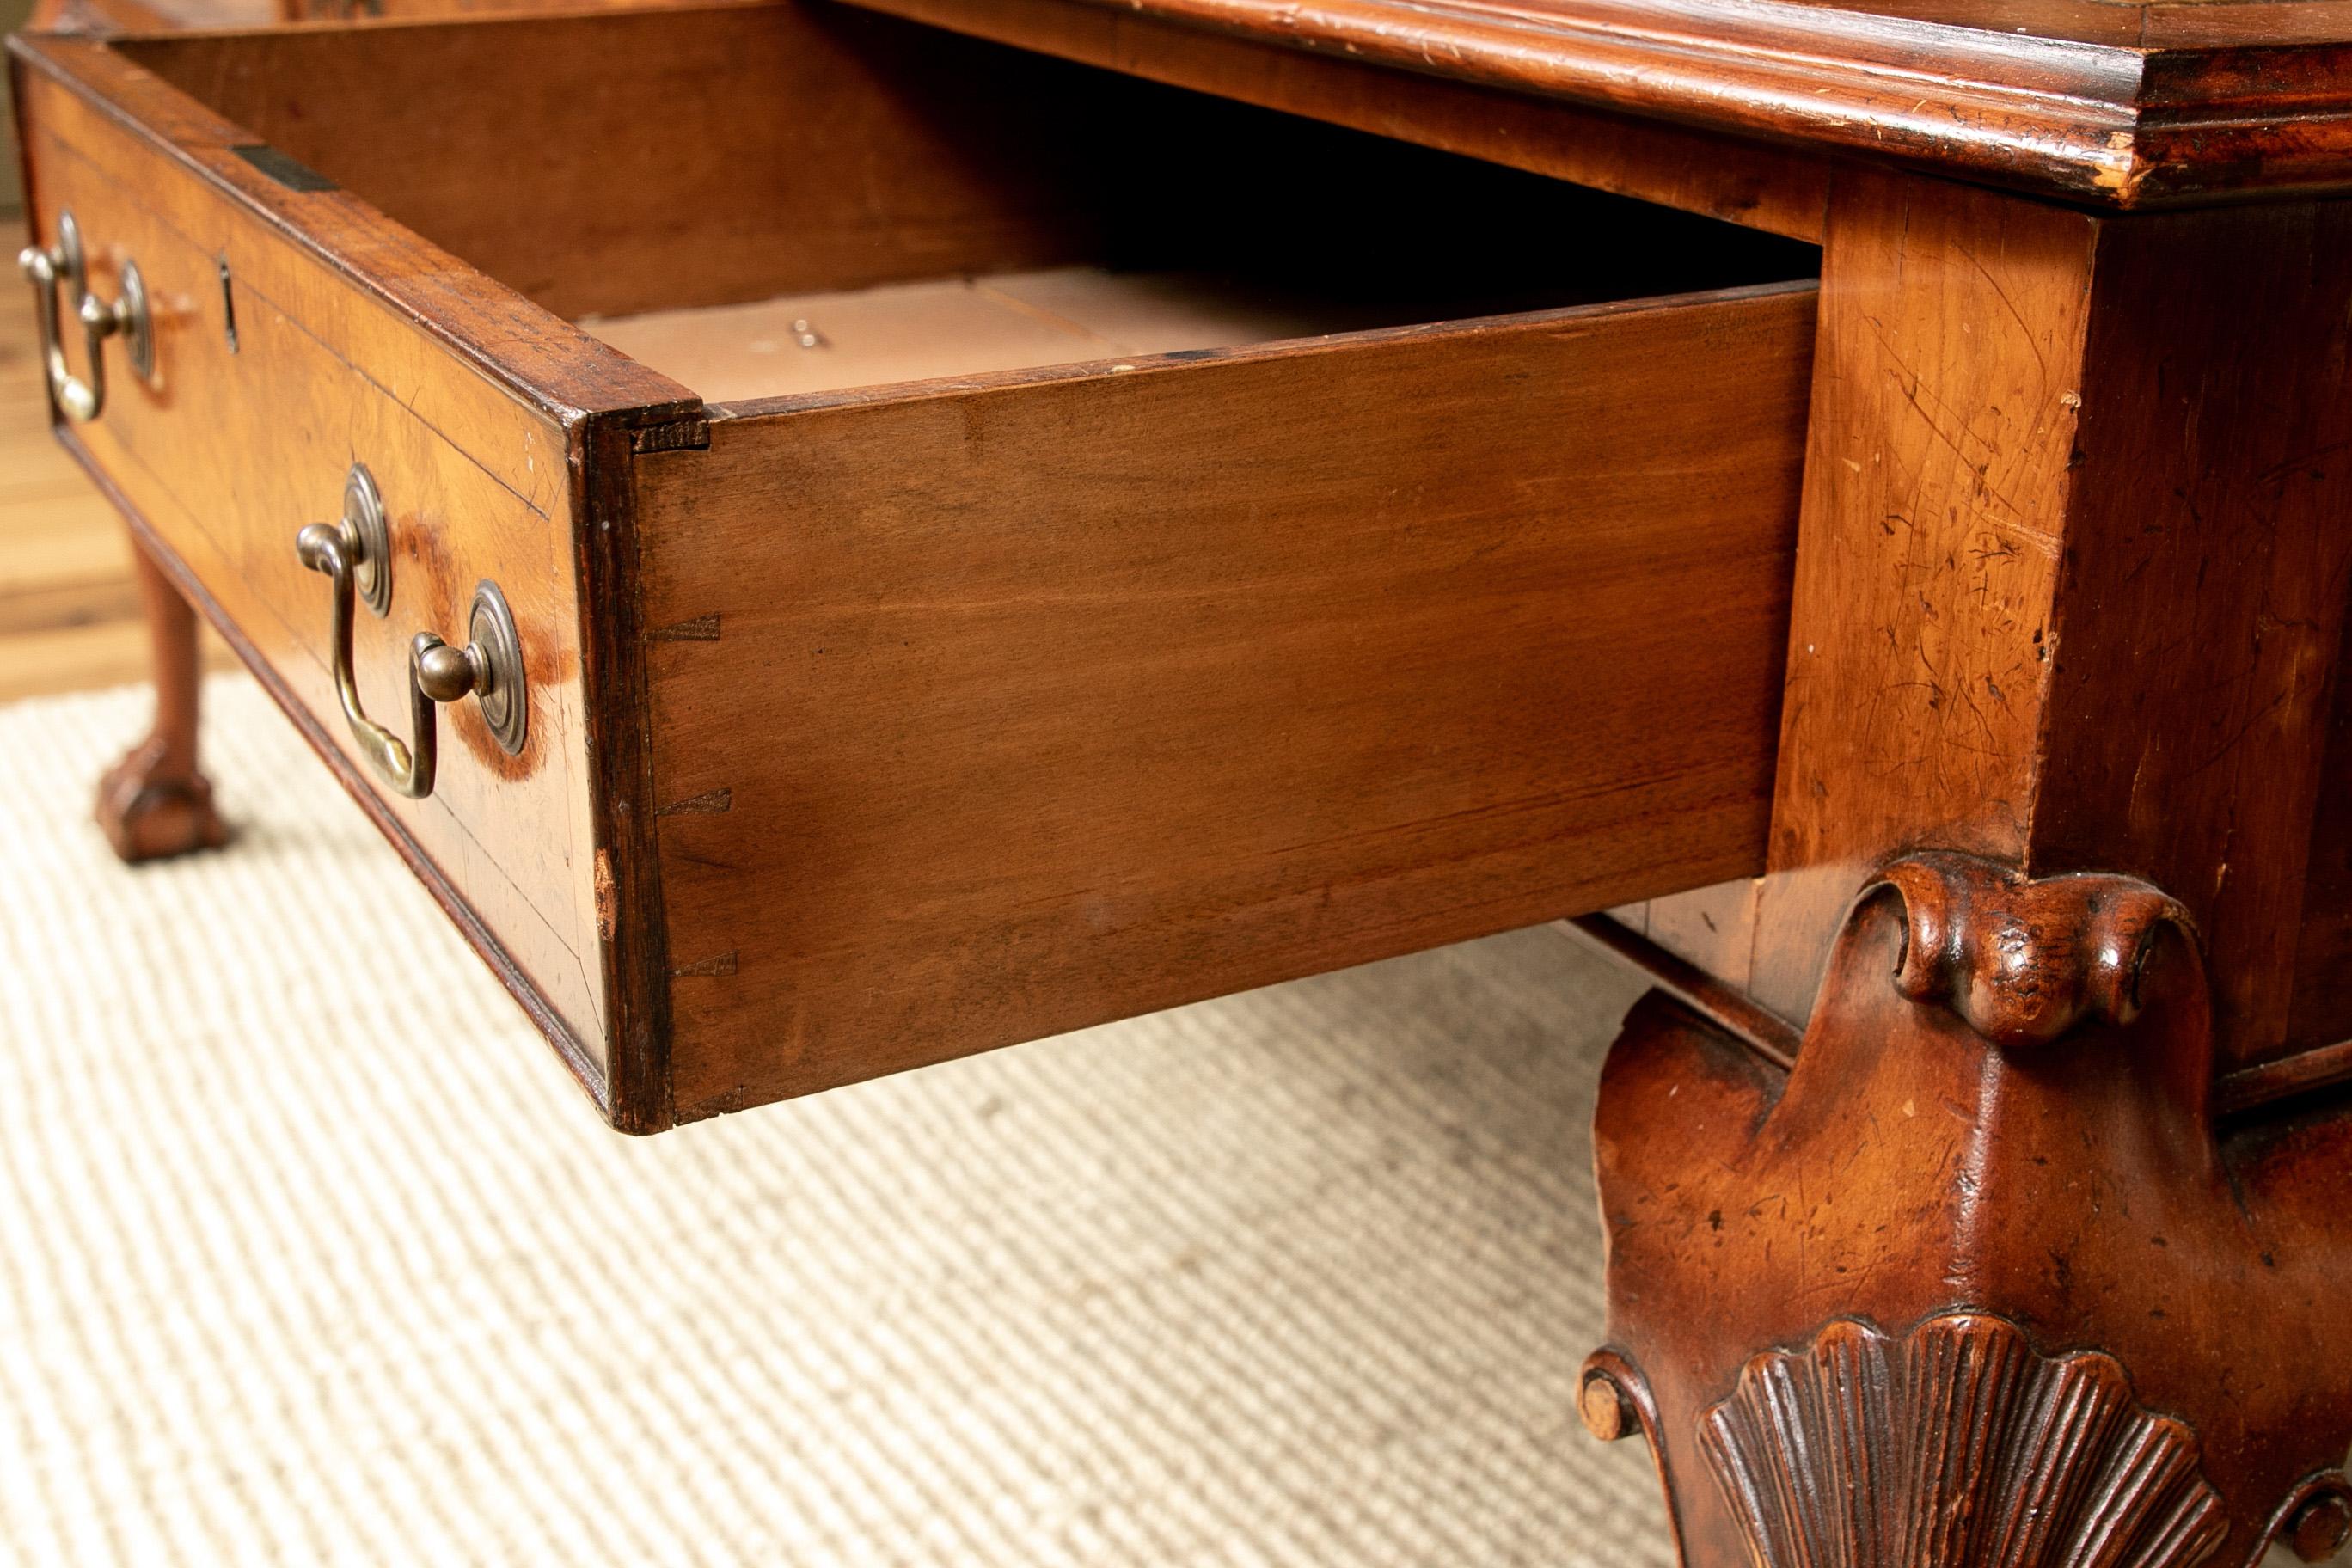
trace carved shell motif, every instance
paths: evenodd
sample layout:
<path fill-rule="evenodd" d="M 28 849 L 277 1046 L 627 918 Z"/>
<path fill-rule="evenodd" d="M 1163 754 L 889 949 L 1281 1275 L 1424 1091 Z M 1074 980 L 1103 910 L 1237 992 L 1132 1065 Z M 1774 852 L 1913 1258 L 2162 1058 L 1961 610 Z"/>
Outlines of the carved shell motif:
<path fill-rule="evenodd" d="M 1830 1323 L 1807 1349 L 1763 1353 L 1748 1363 L 1733 1396 L 1710 1409 L 1701 1422 L 1701 1446 L 1760 1568 L 2189 1568 L 2207 1560 L 2228 1533 L 2222 1504 L 2200 1474 L 2197 1439 L 2186 1425 L 2139 1407 L 2121 1364 L 2103 1353 L 2040 1356 L 2015 1325 L 1987 1314 L 1957 1312 L 1928 1319 L 1902 1340 L 1850 1319 Z"/>

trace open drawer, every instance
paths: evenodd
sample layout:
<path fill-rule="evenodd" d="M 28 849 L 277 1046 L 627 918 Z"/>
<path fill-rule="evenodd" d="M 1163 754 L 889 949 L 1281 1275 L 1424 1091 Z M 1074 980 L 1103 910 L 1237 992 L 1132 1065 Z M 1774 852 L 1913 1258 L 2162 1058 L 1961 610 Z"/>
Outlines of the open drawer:
<path fill-rule="evenodd" d="M 1772 765 L 1814 306 L 1804 247 L 1486 165 L 821 5 L 16 44 L 37 237 L 76 219 L 82 255 L 56 286 L 74 375 L 92 380 L 74 304 L 121 300 L 135 266 L 149 322 L 142 374 L 120 333 L 98 344 L 103 406 L 58 426 L 624 1127 L 641 1131 L 1118 1016 L 1737 876 L 1760 867 Z M 427 793 L 416 748 L 360 743 L 345 700 L 392 739 L 440 738 Z M 338 690 L 337 593 L 350 596 L 350 689 Z M 419 632 L 473 651 L 415 654 Z"/>

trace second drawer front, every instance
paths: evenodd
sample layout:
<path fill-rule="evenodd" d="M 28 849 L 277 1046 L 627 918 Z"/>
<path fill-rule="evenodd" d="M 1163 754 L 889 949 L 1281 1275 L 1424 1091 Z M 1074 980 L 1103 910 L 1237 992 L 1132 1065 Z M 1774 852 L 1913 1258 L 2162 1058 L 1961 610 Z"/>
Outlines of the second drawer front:
<path fill-rule="evenodd" d="M 378 784 L 352 742 L 331 677 L 331 582 L 298 561 L 293 541 L 302 524 L 336 519 L 352 464 L 365 464 L 387 503 L 393 556 L 390 613 L 357 615 L 354 667 L 365 710 L 396 734 L 409 731 L 407 644 L 421 630 L 463 644 L 477 582 L 496 581 L 516 614 L 527 662 L 528 742 L 513 756 L 497 745 L 470 700 L 440 710 L 441 766 L 430 798 L 406 802 L 376 788 L 374 803 L 471 908 L 475 936 L 517 967 L 593 1056 L 601 1047 L 603 1005 L 593 918 L 592 847 L 585 842 L 583 731 L 562 431 L 464 386 L 436 406 L 490 408 L 463 446 L 417 410 L 437 405 L 413 385 L 384 386 L 345 357 L 355 330 L 396 336 L 322 266 L 237 213 L 227 200 L 39 79 L 29 79 L 36 233 L 50 241 L 68 211 L 81 228 L 93 292 L 112 299 L 134 262 L 149 296 L 155 341 L 152 378 L 133 377 L 118 343 L 106 345 L 107 401 L 96 419 L 67 426 L 73 440 L 217 608 L 232 636 L 308 716 L 310 733 L 351 759 L 345 776 Z M 437 376 L 473 376 L 446 353 L 420 359 Z M 68 331 L 68 362 L 86 374 L 79 332 Z"/>

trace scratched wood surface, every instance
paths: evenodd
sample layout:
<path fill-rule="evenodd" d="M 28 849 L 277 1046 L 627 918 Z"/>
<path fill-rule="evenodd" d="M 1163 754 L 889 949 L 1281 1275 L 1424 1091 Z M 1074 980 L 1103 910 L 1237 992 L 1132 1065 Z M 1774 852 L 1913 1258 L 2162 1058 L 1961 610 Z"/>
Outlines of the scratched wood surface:
<path fill-rule="evenodd" d="M 238 406 L 191 281 L 216 253 L 257 281 L 255 356 L 308 419 L 363 431 L 429 506 L 468 519 L 417 572 L 443 600 L 478 555 L 536 584 L 552 728 L 593 736 L 563 795 L 573 921 L 595 927 L 615 1121 L 643 1131 L 1106 1017 L 1629 899 L 1654 934 L 1709 955 L 1805 1036 L 1686 970 L 1676 988 L 1770 1048 L 1756 1052 L 1654 998 L 1612 1056 L 1596 1142 L 1612 1235 L 1612 1332 L 1583 1409 L 1605 1436 L 1650 1426 L 1694 1565 L 1818 1555 L 1795 1532 L 1888 1530 L 1942 1568 L 1986 1542 L 2099 1541 L 2153 1561 L 2252 1560 L 2279 1532 L 2316 1561 L 2344 1543 L 2346 1400 L 2308 1347 L 2342 1335 L 2347 1120 L 2339 1099 L 2270 1122 L 2212 1121 L 2346 1068 L 2343 1046 L 2271 1065 L 2344 1003 L 2339 930 L 2352 835 L 2326 785 L 2341 738 L 2352 437 L 2352 207 L 2307 198 L 2352 182 L 2347 5 L 2106 6 L 2061 0 L 1423 2 L 1121 0 L 971 0 L 968 31 L 1721 214 L 1825 246 L 1823 281 L 1649 300 L 1674 268 L 1734 266 L 1733 244 L 1561 244 L 1499 170 L 1364 153 L 1318 131 L 1186 100 L 1181 157 L 1126 184 L 1099 178 L 1129 91 L 1032 60 L 1001 79 L 1067 83 L 1062 122 L 993 109 L 982 47 L 782 7 L 554 24 L 536 58 L 500 23 L 152 44 L 142 58 L 513 278 L 508 289 L 338 192 L 287 197 L 234 162 L 233 127 L 104 49 L 32 45 L 37 195 L 73 189 L 165 279 L 180 376 L 242 451 L 294 470 L 316 454 Z M 712 409 L 541 309 L 667 309 L 992 265 L 1069 265 L 1139 237 L 1285 256 L 1316 234 L 1382 260 L 1369 283 L 1396 300 L 1435 258 L 1616 261 L 1620 303 L 1466 321 L 1461 300 L 1402 330 L 740 401 Z M 208 525 L 239 479 L 138 402 L 75 441 L 364 798 L 320 717 L 316 653 L 264 540 L 299 503 L 273 471 L 251 534 Z M 766 159 L 844 145 L 720 92 L 646 122 L 630 74 L 723 84 L 738 61 L 799 73 L 784 100 L 908 153 L 902 205 L 876 169 L 791 171 L 811 213 L 804 245 L 655 134 Z M 418 823 L 370 803 L 510 983 L 545 1003 L 517 910 Z M 1907 1334 L 1928 1353 L 1793 1405 L 1756 1392 L 1852 1359 L 1794 1352 Z M 1775 1425 L 1777 1491 L 1677 1480 L 1702 1430 L 1759 1454 Z M 569 156 L 525 227 L 499 213 L 516 123 Z M 464 180 L 401 168 L 371 137 L 391 128 L 470 166 Z M 511 836 L 532 775 L 468 805 Z M 1935 1493 L 1856 1492 L 1854 1458 Z M 859 192 L 899 241 L 850 245 Z M 2286 194 L 2296 200 L 2119 216 L 2111 209 Z M 1368 70 L 1416 77 L 1384 123 Z M 1523 226 L 1464 232 L 1450 199 Z"/>
<path fill-rule="evenodd" d="M 2339 393 L 2352 363 L 2352 272 L 2340 264 L 2352 237 L 2352 205 L 2332 202 L 2168 216 L 2156 225 L 2107 224 L 2101 237 L 2056 624 L 2049 729 L 2029 863 L 2046 871 L 2102 863 L 2145 876 L 2196 912 L 2211 971 L 2219 1055 L 2231 1066 L 2275 1056 L 2287 1047 L 2296 989 L 2340 984 L 2341 969 L 2298 965 L 2298 931 L 2311 907 L 2306 868 L 2319 813 L 2342 809 L 2343 792 L 2325 766 L 2351 578 L 2352 406 Z"/>
<path fill-rule="evenodd" d="M 1855 215 L 1825 258 L 1823 359 L 1811 417 L 1807 548 L 1801 555 L 1773 845 L 1774 877 L 1755 920 L 1754 989 L 1769 1007 L 1802 1020 L 1845 904 L 1878 858 L 1911 840 L 1998 857 L 2025 853 L 2046 696 L 2052 605 L 2059 568 L 2097 226 L 2092 218 L 1982 193 L 1855 178 L 1840 184 L 1842 213 Z"/>
<path fill-rule="evenodd" d="M 2181 900 L 2198 921 L 2211 962 L 2220 1059 L 2228 1067 L 2274 1056 L 2289 1046 L 2310 845 L 2317 829 L 2351 556 L 2334 519 L 2352 500 L 2335 453 L 2352 440 L 2352 414 L 2336 396 L 2352 284 L 2332 262 L 2352 207 L 2292 205 L 2117 223 L 1960 187 L 1857 172 L 1839 179 L 1823 280 L 1822 364 L 1815 389 L 1771 853 L 1742 982 L 1784 1017 L 1806 1017 L 1845 903 L 1878 860 L 1921 844 L 1964 850 L 2047 872 L 2103 868 L 2140 876 Z M 2305 986 L 2332 984 L 2336 972 L 2318 952 L 2300 961 Z"/>

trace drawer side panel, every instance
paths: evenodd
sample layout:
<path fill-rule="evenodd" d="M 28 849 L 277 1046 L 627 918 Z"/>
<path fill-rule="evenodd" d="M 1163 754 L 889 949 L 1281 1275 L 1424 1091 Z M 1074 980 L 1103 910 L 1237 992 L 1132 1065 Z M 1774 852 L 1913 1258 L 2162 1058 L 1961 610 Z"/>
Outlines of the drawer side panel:
<path fill-rule="evenodd" d="M 675 1113 L 688 1119 L 1203 997 L 1756 872 L 1762 865 L 1785 640 L 1814 308 L 1809 287 L 1506 319 L 856 395 L 713 423 L 709 451 L 647 454 L 638 464 L 656 826 L 671 957 Z"/>

